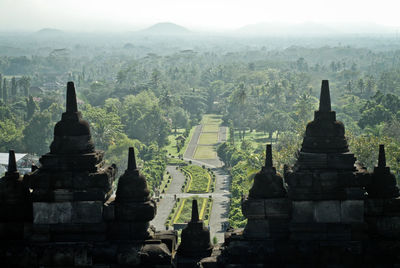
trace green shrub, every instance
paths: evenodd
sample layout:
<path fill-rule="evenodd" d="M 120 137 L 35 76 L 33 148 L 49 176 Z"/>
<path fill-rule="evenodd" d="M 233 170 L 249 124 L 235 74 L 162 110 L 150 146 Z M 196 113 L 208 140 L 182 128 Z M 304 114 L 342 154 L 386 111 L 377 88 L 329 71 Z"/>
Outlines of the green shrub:
<path fill-rule="evenodd" d="M 215 246 L 218 242 L 218 240 L 216 236 L 214 236 L 213 239 L 213 243 Z"/>

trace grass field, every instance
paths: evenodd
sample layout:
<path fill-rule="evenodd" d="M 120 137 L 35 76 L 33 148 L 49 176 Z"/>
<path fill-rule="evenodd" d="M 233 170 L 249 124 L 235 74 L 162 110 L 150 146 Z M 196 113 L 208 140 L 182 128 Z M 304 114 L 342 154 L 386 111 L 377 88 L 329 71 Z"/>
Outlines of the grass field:
<path fill-rule="evenodd" d="M 189 183 L 189 188 L 188 186 L 187 192 L 192 193 L 205 193 L 210 192 L 211 187 L 211 177 L 207 170 L 202 168 L 202 167 L 194 165 L 188 165 L 190 166 L 181 167 L 183 168 L 181 169 L 190 174 L 191 180 Z"/>
<path fill-rule="evenodd" d="M 222 122 L 221 116 L 213 114 L 207 114 L 203 116 L 201 123 L 203 124 L 202 131 L 200 135 L 198 143 L 201 146 L 197 146 L 195 152 L 193 156 L 194 159 L 213 159 L 217 158 L 216 149 L 215 151 L 215 146 L 203 146 L 206 145 L 212 145 L 218 143 L 218 137 L 219 127 Z"/>
<path fill-rule="evenodd" d="M 195 159 L 213 159 L 217 158 L 217 154 L 215 150 L 214 146 L 197 146 L 193 157 Z"/>
<path fill-rule="evenodd" d="M 218 132 L 219 130 L 219 125 L 213 124 L 206 124 L 208 125 L 204 125 L 202 129 L 202 132 Z"/>
<path fill-rule="evenodd" d="M 211 114 L 208 114 L 204 115 L 201 121 L 201 124 L 205 124 L 220 125 L 222 122 L 221 116 L 219 115 Z"/>
<path fill-rule="evenodd" d="M 254 149 L 261 145 L 264 146 L 268 143 L 271 143 L 271 139 L 268 138 L 268 134 L 264 134 L 263 132 L 259 132 L 255 131 L 251 132 L 247 131 L 245 134 L 245 140 L 247 140 L 251 142 L 252 146 Z M 234 134 L 235 140 L 235 142 L 236 146 L 240 147 L 241 142 L 238 131 L 235 131 L 235 136 Z M 275 142 L 276 134 L 274 133 L 272 137 L 273 137 L 272 142 L 273 144 Z"/>
<path fill-rule="evenodd" d="M 196 199 L 198 203 L 198 207 L 199 217 L 202 220 L 204 220 L 205 225 L 208 225 L 210 210 L 211 212 L 211 203 L 209 199 L 196 196 L 194 197 L 193 197 L 181 199 L 178 205 L 178 210 L 176 214 L 175 215 L 174 223 L 186 223 L 190 221 L 191 220 L 192 206 L 192 199 Z"/>
<path fill-rule="evenodd" d="M 218 142 L 218 133 L 216 132 L 214 133 L 201 133 L 199 139 L 198 144 L 203 145 L 205 145 L 214 144 Z"/>

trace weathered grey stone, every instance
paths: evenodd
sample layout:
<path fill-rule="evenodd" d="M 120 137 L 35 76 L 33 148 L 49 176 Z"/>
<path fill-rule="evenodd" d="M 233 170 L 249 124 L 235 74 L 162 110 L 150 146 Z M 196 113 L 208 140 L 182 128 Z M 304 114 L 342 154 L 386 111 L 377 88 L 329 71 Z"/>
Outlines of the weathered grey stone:
<path fill-rule="evenodd" d="M 340 222 L 341 220 L 341 210 L 340 201 L 338 200 L 330 200 L 326 201 L 315 201 L 314 216 L 314 218 L 315 222 L 322 223 L 331 223 Z"/>
<path fill-rule="evenodd" d="M 355 200 L 355 199 L 362 200 L 365 198 L 365 190 L 360 187 L 347 187 L 349 188 L 345 188 L 346 199 Z"/>
<path fill-rule="evenodd" d="M 314 202 L 312 201 L 293 201 L 292 204 L 292 221 L 295 222 L 312 222 L 314 219 Z"/>
<path fill-rule="evenodd" d="M 364 220 L 364 201 L 362 200 L 343 200 L 345 201 L 341 201 L 341 221 L 345 223 L 350 223 L 363 222 Z"/>
<path fill-rule="evenodd" d="M 80 202 L 73 202 L 72 205 L 72 215 L 71 222 L 76 223 L 98 223 L 102 221 L 103 215 L 103 203 L 100 201 L 82 201 Z"/>
<path fill-rule="evenodd" d="M 266 219 L 249 219 L 243 233 L 244 237 L 248 238 L 252 238 L 265 239 L 270 237 L 269 224 L 268 220 Z"/>
<path fill-rule="evenodd" d="M 47 224 L 70 223 L 97 223 L 102 221 L 102 213 L 103 205 L 101 201 L 83 201 L 81 202 L 57 202 L 53 203 L 39 202 L 35 202 L 33 206 L 34 224 Z"/>
<path fill-rule="evenodd" d="M 219 266 L 217 262 L 217 257 L 213 256 L 212 257 L 208 257 L 201 259 L 200 263 L 200 267 L 203 268 L 218 268 Z"/>
<path fill-rule="evenodd" d="M 250 219 L 250 218 L 254 219 L 261 218 L 261 219 L 266 217 L 265 216 L 264 199 L 245 199 L 242 205 L 242 210 L 245 217 Z"/>
<path fill-rule="evenodd" d="M 172 253 L 169 250 L 165 244 L 161 243 L 161 240 L 158 244 L 157 241 L 146 241 L 149 242 L 145 244 L 141 249 L 140 253 L 141 259 L 141 264 L 142 262 L 144 267 L 154 267 L 154 266 L 158 267 L 162 267 L 162 265 L 170 265 Z"/>
<path fill-rule="evenodd" d="M 382 217 L 377 219 L 376 226 L 378 234 L 391 239 L 399 239 L 400 237 L 400 217 Z"/>
<path fill-rule="evenodd" d="M 135 246 L 131 245 L 133 246 L 122 246 L 119 250 L 117 257 L 118 264 L 125 265 L 132 265 L 132 266 L 140 264 L 140 253 L 139 255 L 140 250 L 140 246 Z"/>
<path fill-rule="evenodd" d="M 115 204 L 113 203 L 106 203 L 103 207 L 103 217 L 105 221 L 113 221 L 115 218 Z"/>
<path fill-rule="evenodd" d="M 365 214 L 367 215 L 374 216 L 383 215 L 384 201 L 383 199 L 369 199 L 369 198 L 365 200 Z"/>
<path fill-rule="evenodd" d="M 73 192 L 70 191 L 65 189 L 58 189 L 54 191 L 54 201 L 57 202 L 69 202 L 73 201 L 73 196 L 74 198 Z"/>
<path fill-rule="evenodd" d="M 289 218 L 290 208 L 290 204 L 287 198 L 275 198 L 273 199 L 266 199 L 264 200 L 265 214 L 267 218 Z"/>
<path fill-rule="evenodd" d="M 75 250 L 74 257 L 74 262 L 75 266 L 79 266 L 77 267 L 83 266 L 87 267 L 92 265 L 92 259 L 88 252 L 87 248 L 78 248 Z"/>
<path fill-rule="evenodd" d="M 55 203 L 39 202 L 34 202 L 33 205 L 33 220 L 34 224 L 49 224 L 66 223 L 70 223 L 72 218 L 72 202 L 59 202 Z"/>
<path fill-rule="evenodd" d="M 143 202 L 115 202 L 115 219 L 122 221 L 149 221 L 153 219 L 156 213 L 156 204 L 153 200 Z"/>
<path fill-rule="evenodd" d="M 337 187 L 338 187 L 339 181 L 337 172 L 323 172 L 319 174 L 319 181 L 323 189 L 331 189 Z"/>

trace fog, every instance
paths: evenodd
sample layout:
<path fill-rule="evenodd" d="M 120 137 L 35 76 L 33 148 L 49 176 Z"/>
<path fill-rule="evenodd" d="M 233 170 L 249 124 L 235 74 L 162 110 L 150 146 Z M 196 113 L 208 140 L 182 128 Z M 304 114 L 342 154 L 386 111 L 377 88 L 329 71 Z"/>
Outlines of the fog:
<path fill-rule="evenodd" d="M 101 0 L 68 0 L 0 0 L 0 31 L 4 32 L 17 31 L 37 31 L 43 28 L 55 28 L 65 31 L 85 32 L 92 31 L 102 32 L 107 31 L 119 32 L 140 30 L 158 22 L 172 22 L 183 26 L 195 31 L 233 31 L 240 30 L 249 25 L 256 25 L 264 31 L 266 28 L 297 27 L 304 29 L 304 25 L 310 28 L 310 32 L 315 32 L 315 27 L 320 28 L 318 32 L 328 30 L 335 32 L 373 32 L 395 32 L 400 25 L 400 18 L 397 13 L 399 3 L 393 0 L 373 1 L 348 1 L 344 0 L 332 1 L 307 0 L 303 1 L 282 0 L 278 1 L 252 0 L 206 0 L 200 1 L 178 0 L 165 1 L 159 0 L 138 1 L 118 0 L 113 1 Z"/>

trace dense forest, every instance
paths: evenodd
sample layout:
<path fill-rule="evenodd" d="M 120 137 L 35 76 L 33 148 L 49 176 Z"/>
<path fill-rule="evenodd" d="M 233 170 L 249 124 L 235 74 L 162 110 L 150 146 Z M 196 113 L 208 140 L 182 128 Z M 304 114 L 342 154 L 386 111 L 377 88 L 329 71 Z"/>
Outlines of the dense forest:
<path fill-rule="evenodd" d="M 90 123 L 93 138 L 97 149 L 105 150 L 108 163 L 116 163 L 122 173 L 126 165 L 126 152 L 131 145 L 136 148 L 142 169 L 153 188 L 160 185 L 167 161 L 167 147 L 179 129 L 187 137 L 191 129 L 199 123 L 206 112 L 222 115 L 223 123 L 229 130 L 228 141 L 219 146 L 217 152 L 232 176 L 230 224 L 236 228 L 244 225 L 240 207 L 241 196 L 248 193 L 254 173 L 262 166 L 265 143 L 273 143 L 274 164 L 281 173 L 285 164 L 294 164 L 306 125 L 317 108 L 321 79 L 330 79 L 332 105 L 338 119 L 344 122 L 349 143 L 359 162 L 369 169 L 376 165 L 378 144 L 385 143 L 387 150 L 387 161 L 398 178 L 400 170 L 400 45 L 398 39 L 365 37 L 354 38 L 340 37 L 328 39 L 298 38 L 294 39 L 213 37 L 206 36 L 184 37 L 78 36 L 74 39 L 59 33 L 56 35 L 0 35 L 0 134 L 0 147 L 2 153 L 11 148 L 39 156 L 48 152 L 55 123 L 60 120 L 64 107 L 66 81 L 74 81 L 77 89 L 79 110 Z"/>

